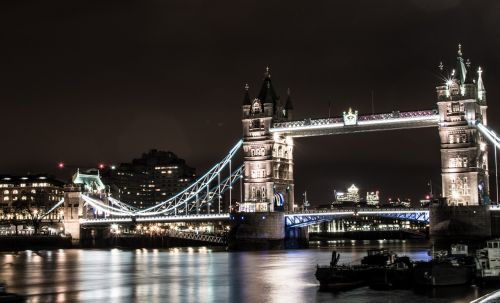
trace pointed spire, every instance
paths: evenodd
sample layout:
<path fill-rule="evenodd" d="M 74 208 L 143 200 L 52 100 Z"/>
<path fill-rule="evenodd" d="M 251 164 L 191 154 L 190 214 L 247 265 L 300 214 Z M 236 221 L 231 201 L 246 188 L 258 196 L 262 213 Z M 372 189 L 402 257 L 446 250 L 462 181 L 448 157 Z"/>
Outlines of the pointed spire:
<path fill-rule="evenodd" d="M 482 73 L 483 71 L 481 67 L 479 67 L 477 72 L 478 74 L 477 87 L 478 95 L 478 99 L 483 101 L 485 93 L 485 89 L 484 84 L 482 78 Z"/>
<path fill-rule="evenodd" d="M 270 69 L 268 65 L 266 68 L 266 72 L 264 74 L 265 78 L 263 79 L 270 79 L 271 77 Z"/>
<path fill-rule="evenodd" d="M 279 99 L 276 94 L 273 87 L 271 79 L 270 68 L 266 66 L 266 69 L 264 81 L 260 91 L 258 97 L 263 103 L 271 103 L 276 104 L 276 101 Z"/>
<path fill-rule="evenodd" d="M 462 51 L 461 44 L 458 45 L 457 60 L 456 75 L 457 81 L 458 79 L 460 83 L 462 86 L 465 82 L 466 78 L 467 70 L 464 63 L 462 56 Z"/>
<path fill-rule="evenodd" d="M 293 110 L 293 106 L 291 98 L 291 92 L 289 87 L 287 90 L 287 97 L 285 105 L 285 110 Z"/>
<path fill-rule="evenodd" d="M 244 96 L 243 105 L 251 105 L 251 99 L 249 95 L 249 85 L 247 84 L 245 84 L 245 92 Z"/>

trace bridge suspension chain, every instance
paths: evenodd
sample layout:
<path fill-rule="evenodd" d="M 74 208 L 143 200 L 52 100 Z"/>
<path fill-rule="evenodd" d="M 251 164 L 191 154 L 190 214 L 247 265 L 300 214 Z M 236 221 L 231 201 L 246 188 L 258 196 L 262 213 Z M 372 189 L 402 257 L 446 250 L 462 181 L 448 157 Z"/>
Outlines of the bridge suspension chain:
<path fill-rule="evenodd" d="M 500 139 L 493 130 L 490 129 L 481 123 L 480 122 L 476 122 L 475 124 L 478 129 L 490 142 L 494 144 L 496 148 L 500 148 Z"/>
<path fill-rule="evenodd" d="M 87 195 L 82 194 L 82 197 L 86 203 L 96 209 L 105 213 L 117 216 L 122 216 L 141 217 L 163 215 L 177 215 L 178 211 L 188 214 L 194 211 L 199 212 L 202 207 L 206 206 L 208 214 L 210 212 L 209 208 L 213 200 L 217 199 L 219 204 L 218 211 L 220 213 L 220 203 L 221 195 L 227 191 L 232 189 L 233 184 L 242 178 L 244 168 L 243 164 L 235 170 L 230 172 L 228 177 L 221 181 L 221 175 L 226 167 L 230 165 L 231 161 L 240 148 L 243 143 L 241 139 L 218 164 L 215 165 L 202 176 L 193 183 L 172 197 L 154 206 L 144 209 L 137 208 L 112 197 L 107 197 L 110 203 L 106 203 Z"/>

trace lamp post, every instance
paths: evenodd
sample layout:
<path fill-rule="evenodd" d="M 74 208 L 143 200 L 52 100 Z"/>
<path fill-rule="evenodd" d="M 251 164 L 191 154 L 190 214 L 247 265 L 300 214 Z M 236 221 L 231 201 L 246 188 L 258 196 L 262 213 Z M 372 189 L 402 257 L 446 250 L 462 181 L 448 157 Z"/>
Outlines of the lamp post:
<path fill-rule="evenodd" d="M 495 170 L 496 188 L 496 203 L 498 206 L 499 202 L 499 187 L 498 178 L 498 174 L 497 167 L 498 169 L 497 162 L 497 148 L 495 144 L 494 148 L 495 166 Z"/>

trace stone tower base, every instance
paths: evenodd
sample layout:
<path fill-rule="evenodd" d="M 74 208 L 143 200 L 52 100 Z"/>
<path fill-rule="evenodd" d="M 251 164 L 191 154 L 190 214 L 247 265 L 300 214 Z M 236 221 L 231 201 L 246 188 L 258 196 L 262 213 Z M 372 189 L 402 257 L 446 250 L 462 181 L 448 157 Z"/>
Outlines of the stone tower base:
<path fill-rule="evenodd" d="M 65 231 L 66 234 L 70 234 L 71 236 L 73 246 L 74 245 L 79 245 L 80 243 L 80 224 L 79 220 L 64 220 L 63 223 Z"/>
<path fill-rule="evenodd" d="M 491 237 L 491 217 L 489 207 L 485 205 L 479 206 L 459 206 L 437 205 L 430 206 L 430 225 L 429 234 L 431 239 L 439 241 L 443 240 L 452 241 L 460 241 L 483 240 Z"/>
<path fill-rule="evenodd" d="M 228 241 L 229 248 L 237 250 L 242 249 L 266 249 L 283 248 L 284 246 L 285 230 L 285 223 L 284 214 L 280 212 L 264 213 L 265 212 L 259 213 L 236 213 L 231 215 L 231 230 Z"/>

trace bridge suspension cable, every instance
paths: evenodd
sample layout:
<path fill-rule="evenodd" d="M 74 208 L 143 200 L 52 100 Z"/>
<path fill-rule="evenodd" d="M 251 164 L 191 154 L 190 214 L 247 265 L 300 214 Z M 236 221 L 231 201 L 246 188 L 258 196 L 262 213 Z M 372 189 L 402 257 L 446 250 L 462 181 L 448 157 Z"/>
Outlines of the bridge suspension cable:
<path fill-rule="evenodd" d="M 224 159 L 215 165 L 205 174 L 192 184 L 172 197 L 154 206 L 135 212 L 136 215 L 155 215 L 167 212 L 184 204 L 188 201 L 198 197 L 199 194 L 206 190 L 207 186 L 218 177 L 222 173 L 224 168 L 229 164 L 242 145 L 243 141 L 239 140 L 237 144 L 231 149 Z"/>
<path fill-rule="evenodd" d="M 243 141 L 241 139 L 218 164 L 215 165 L 193 183 L 181 191 L 170 198 L 154 206 L 144 209 L 139 209 L 112 197 L 107 197 L 110 203 L 106 203 L 87 195 L 81 195 L 86 203 L 102 212 L 117 216 L 126 216 L 139 217 L 163 215 L 175 215 L 179 212 L 192 213 L 195 209 L 198 214 L 202 206 L 206 205 L 208 213 L 212 201 L 217 197 L 220 213 L 220 199 L 222 194 L 228 190 L 231 190 L 234 183 L 241 179 L 244 169 L 243 165 L 239 167 L 234 171 L 230 170 L 229 176 L 221 181 L 221 175 L 226 167 L 231 165 L 231 161 L 242 145 Z"/>
<path fill-rule="evenodd" d="M 46 217 L 48 215 L 56 209 L 61 205 L 64 203 L 64 198 L 63 198 L 58 202 L 50 209 L 44 214 L 43 214 L 42 218 Z"/>
<path fill-rule="evenodd" d="M 496 148 L 500 148 L 500 139 L 493 130 L 490 129 L 481 123 L 479 122 L 475 122 L 476 126 L 480 131 L 490 142 L 494 144 Z"/>

